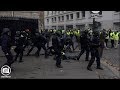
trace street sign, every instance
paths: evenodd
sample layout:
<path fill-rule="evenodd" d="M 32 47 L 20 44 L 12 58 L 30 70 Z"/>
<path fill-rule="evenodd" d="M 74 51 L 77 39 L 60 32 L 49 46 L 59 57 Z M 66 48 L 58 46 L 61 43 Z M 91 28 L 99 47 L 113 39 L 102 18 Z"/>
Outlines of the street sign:
<path fill-rule="evenodd" d="M 99 14 L 98 13 L 96 14 L 91 14 L 91 18 L 98 18 Z"/>

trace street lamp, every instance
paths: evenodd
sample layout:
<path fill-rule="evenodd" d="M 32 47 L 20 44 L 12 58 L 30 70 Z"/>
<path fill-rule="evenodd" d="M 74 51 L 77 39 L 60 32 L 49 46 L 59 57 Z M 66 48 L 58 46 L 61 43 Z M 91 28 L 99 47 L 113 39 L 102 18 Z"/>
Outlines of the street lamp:
<path fill-rule="evenodd" d="M 98 16 L 98 15 L 100 11 L 91 11 L 93 15 L 93 31 L 95 31 L 95 17 Z"/>

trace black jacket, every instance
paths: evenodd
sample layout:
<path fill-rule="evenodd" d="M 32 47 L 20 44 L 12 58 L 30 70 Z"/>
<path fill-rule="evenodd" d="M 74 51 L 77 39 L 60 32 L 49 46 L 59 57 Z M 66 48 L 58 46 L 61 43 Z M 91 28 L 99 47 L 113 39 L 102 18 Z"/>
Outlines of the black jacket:
<path fill-rule="evenodd" d="M 39 42 L 42 44 L 46 44 L 47 42 L 46 36 L 45 38 L 43 35 L 39 35 L 38 39 L 38 43 Z"/>
<path fill-rule="evenodd" d="M 84 34 L 85 35 L 81 35 L 80 38 L 80 40 L 81 46 L 88 47 L 90 43 L 90 39 L 89 36 Z"/>
<path fill-rule="evenodd" d="M 1 37 L 1 45 L 3 52 L 7 53 L 10 49 L 12 45 L 11 43 L 11 39 L 9 35 L 5 34 L 4 33 Z"/>
<path fill-rule="evenodd" d="M 62 50 L 62 45 L 60 37 L 59 37 L 55 35 L 54 35 L 52 39 L 52 47 L 53 45 L 54 49 L 58 49 L 56 50 L 60 51 Z"/>
<path fill-rule="evenodd" d="M 90 47 L 91 45 L 91 48 L 95 49 L 100 47 L 100 41 L 99 37 L 95 37 L 95 35 L 91 40 Z"/>

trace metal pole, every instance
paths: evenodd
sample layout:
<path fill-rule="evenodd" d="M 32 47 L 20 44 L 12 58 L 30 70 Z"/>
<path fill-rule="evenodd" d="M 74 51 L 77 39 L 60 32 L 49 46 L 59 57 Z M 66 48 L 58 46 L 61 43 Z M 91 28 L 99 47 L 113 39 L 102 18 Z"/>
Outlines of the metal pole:
<path fill-rule="evenodd" d="M 95 30 L 95 18 L 93 18 L 93 33 Z"/>

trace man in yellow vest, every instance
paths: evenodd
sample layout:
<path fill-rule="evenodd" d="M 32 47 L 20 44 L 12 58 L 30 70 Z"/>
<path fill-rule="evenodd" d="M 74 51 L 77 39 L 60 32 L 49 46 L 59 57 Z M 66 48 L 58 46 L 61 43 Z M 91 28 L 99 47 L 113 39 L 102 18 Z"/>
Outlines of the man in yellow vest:
<path fill-rule="evenodd" d="M 111 48 L 114 48 L 114 37 L 113 39 L 114 35 L 114 33 L 115 32 L 111 31 L 110 36 L 111 44 Z"/>
<path fill-rule="evenodd" d="M 119 37 L 119 33 L 117 31 L 116 33 L 115 31 L 114 35 L 113 39 L 114 37 L 114 43 L 116 49 L 118 46 Z"/>
<path fill-rule="evenodd" d="M 70 32 L 68 31 L 66 33 L 68 37 L 70 34 Z"/>
<path fill-rule="evenodd" d="M 54 28 L 53 33 L 56 33 L 56 30 Z"/>

